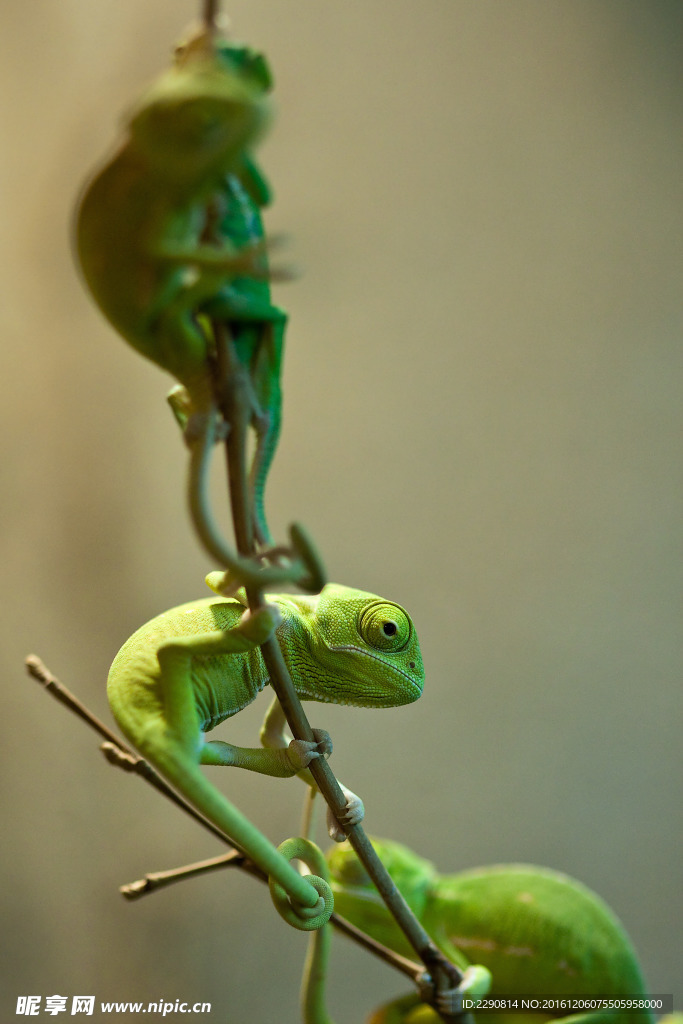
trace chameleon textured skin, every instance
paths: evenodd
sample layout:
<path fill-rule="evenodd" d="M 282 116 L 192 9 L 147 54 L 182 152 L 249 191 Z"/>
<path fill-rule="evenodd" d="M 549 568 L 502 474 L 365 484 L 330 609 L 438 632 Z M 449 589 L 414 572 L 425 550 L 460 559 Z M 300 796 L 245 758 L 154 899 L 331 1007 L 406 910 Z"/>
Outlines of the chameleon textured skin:
<path fill-rule="evenodd" d="M 138 629 L 123 646 L 116 656 L 110 670 L 108 686 L 108 696 L 115 717 L 130 739 L 143 727 L 148 716 L 162 714 L 164 701 L 162 672 L 157 655 L 158 647 L 169 639 L 231 629 L 238 625 L 245 608 L 236 601 L 207 598 L 182 605 L 161 614 Z M 269 681 L 258 646 L 247 650 L 230 653 L 198 656 L 192 660 L 192 686 L 195 699 L 198 729 L 207 732 L 251 703 Z"/>
<path fill-rule="evenodd" d="M 298 694 L 303 699 L 367 707 L 396 707 L 420 698 L 424 682 L 424 671 L 418 639 L 410 619 L 400 606 L 355 589 L 329 584 L 315 597 L 289 597 L 279 603 L 286 624 L 290 608 L 294 612 L 297 629 L 278 628 L 278 637 Z M 404 628 L 388 636 L 379 629 L 381 639 L 368 631 L 365 624 L 368 613 L 393 628 L 397 621 L 404 623 Z M 339 615 L 340 598 L 344 605 L 344 616 Z"/>
<path fill-rule="evenodd" d="M 394 707 L 414 701 L 420 697 L 425 677 L 419 643 L 411 622 L 407 639 L 396 652 L 373 649 L 358 630 L 358 622 L 366 609 L 383 610 L 389 622 L 399 614 L 408 619 L 404 609 L 367 593 L 337 584 L 328 584 L 319 595 L 267 595 L 267 602 L 278 606 L 283 621 L 275 630 L 297 692 L 302 699 L 364 707 Z M 118 653 L 109 672 L 108 693 L 112 711 L 129 738 L 134 742 L 132 732 L 143 727 L 145 716 L 159 714 L 163 705 L 163 676 L 157 655 L 158 647 L 167 640 L 236 628 L 245 608 L 235 599 L 205 598 L 179 606 L 152 619 L 133 634 Z M 191 683 L 195 698 L 198 726 L 204 733 L 250 704 L 269 681 L 259 648 L 255 647 L 227 654 L 198 655 L 192 659 Z"/>
<path fill-rule="evenodd" d="M 375 849 L 419 920 L 445 955 L 464 970 L 473 961 L 492 972 L 492 986 L 487 996 L 520 994 L 554 996 L 586 995 L 643 996 L 647 991 L 634 949 L 621 923 L 603 900 L 580 883 L 557 871 L 526 865 L 494 865 L 450 875 L 439 875 L 433 865 L 397 842 L 372 839 Z M 402 954 L 410 955 L 410 948 L 384 908 L 351 848 L 346 843 L 329 851 L 328 859 L 336 910 L 370 935 Z M 379 1009 L 372 1017 L 374 1024 L 396 1024 L 413 1019 L 417 998 L 407 997 Z M 614 1024 L 648 1024 L 654 1018 L 647 1012 L 629 1013 L 607 1013 Z M 571 1020 L 589 1024 L 603 1019 L 599 1013 L 572 1014 Z M 438 1020 L 426 1007 L 415 1018 L 425 1023 Z M 525 1024 L 527 1015 L 516 1013 L 513 1019 Z"/>

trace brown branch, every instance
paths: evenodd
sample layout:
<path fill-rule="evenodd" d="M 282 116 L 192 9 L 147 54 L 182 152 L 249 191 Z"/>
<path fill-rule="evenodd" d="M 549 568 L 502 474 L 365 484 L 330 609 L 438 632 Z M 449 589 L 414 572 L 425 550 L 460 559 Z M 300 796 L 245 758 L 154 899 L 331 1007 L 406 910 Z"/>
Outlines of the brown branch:
<path fill-rule="evenodd" d="M 230 500 L 237 550 L 244 557 L 257 559 L 247 484 L 246 456 L 248 427 L 251 417 L 249 382 L 237 358 L 226 324 L 214 323 L 217 359 L 214 381 L 221 414 L 230 428 L 225 442 Z M 450 988 L 463 982 L 463 973 L 441 953 L 410 909 L 374 850 L 361 825 L 347 827 L 342 825 L 349 841 L 396 922 L 423 963 L 433 983 L 434 991 L 442 987 Z M 232 841 L 174 791 L 152 767 L 129 748 L 60 683 L 36 656 L 30 655 L 26 661 L 28 672 L 59 700 L 103 737 L 102 749 L 110 762 L 140 775 L 160 792 L 224 842 L 233 847 Z M 272 637 L 261 647 L 269 678 L 293 735 L 299 739 L 314 740 L 314 735 L 296 692 L 276 639 Z M 309 765 L 312 776 L 335 817 L 342 823 L 347 801 L 325 758 L 318 758 Z M 169 882 L 169 873 L 160 873 L 126 888 L 125 896 L 133 898 Z M 260 587 L 247 586 L 249 607 L 254 611 L 263 605 Z M 365 946 L 373 941 L 346 921 L 346 931 Z M 422 971 L 409 961 L 404 962 L 410 966 L 402 969 L 415 980 Z M 396 966 L 394 953 L 382 956 Z M 228 856 L 236 865 L 238 857 Z M 247 870 L 245 858 L 241 866 Z"/>
<path fill-rule="evenodd" d="M 148 873 L 142 879 L 120 886 L 119 892 L 128 900 L 136 900 L 159 889 L 195 876 L 215 870 L 236 867 L 246 870 L 248 862 L 254 870 L 249 873 L 261 874 L 259 870 L 249 862 L 245 856 L 235 849 L 225 854 L 178 868 L 160 872 Z"/>

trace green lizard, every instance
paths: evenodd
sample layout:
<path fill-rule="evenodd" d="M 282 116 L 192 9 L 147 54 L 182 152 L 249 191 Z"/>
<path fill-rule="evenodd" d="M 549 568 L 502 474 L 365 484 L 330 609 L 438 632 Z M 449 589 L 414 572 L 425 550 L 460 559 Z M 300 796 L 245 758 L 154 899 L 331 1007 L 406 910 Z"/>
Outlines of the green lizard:
<path fill-rule="evenodd" d="M 251 502 L 259 541 L 269 540 L 263 512 L 263 486 L 277 440 L 280 414 L 279 378 L 285 315 L 269 302 L 267 266 L 258 209 L 268 198 L 268 187 L 249 154 L 268 124 L 270 75 L 264 58 L 246 47 L 228 43 L 214 31 L 203 29 L 177 50 L 176 62 L 147 89 L 129 116 L 123 143 L 87 186 L 76 211 L 76 247 L 81 270 L 93 298 L 110 323 L 136 350 L 172 374 L 184 390 L 171 401 L 191 449 L 190 505 L 195 526 L 207 550 L 242 582 L 264 586 L 316 576 L 312 556 L 297 532 L 291 540 L 304 565 L 258 567 L 227 549 L 208 512 L 207 487 L 208 465 L 213 445 L 230 429 L 253 426 L 258 440 L 251 470 Z M 232 332 L 248 395 L 242 424 L 221 422 L 211 374 L 216 357 L 211 318 L 215 317 Z"/>
<path fill-rule="evenodd" d="M 315 742 L 295 740 L 284 746 L 283 717 L 276 699 L 268 713 L 263 736 L 266 748 L 245 748 L 218 740 L 206 741 L 204 734 L 251 703 L 269 681 L 259 646 L 274 632 L 300 699 L 365 707 L 394 707 L 414 701 L 421 695 L 424 675 L 418 639 L 410 618 L 399 605 L 348 587 L 328 583 L 318 595 L 267 595 L 267 605 L 251 614 L 238 599 L 206 598 L 169 610 L 144 625 L 120 648 L 108 676 L 108 697 L 114 717 L 128 739 L 163 776 L 263 870 L 281 884 L 297 905 L 310 908 L 318 904 L 318 894 L 277 852 L 264 835 L 222 795 L 200 770 L 200 765 L 237 766 L 271 776 L 288 777 L 304 771 L 313 759 L 331 753 L 331 740 L 324 730 L 314 730 Z M 363 803 L 347 791 L 346 817 L 341 824 L 352 825 L 362 820 Z M 207 578 L 208 585 L 219 586 L 223 576 L 219 572 Z"/>
<path fill-rule="evenodd" d="M 432 864 L 397 842 L 373 839 L 373 846 L 419 920 L 445 955 L 464 970 L 472 957 L 491 972 L 492 982 L 488 998 L 504 995 L 561 997 L 576 996 L 640 997 L 648 992 L 629 938 L 609 907 L 593 892 L 567 876 L 549 869 L 522 865 L 501 865 L 474 869 L 451 875 L 439 875 Z M 411 952 L 348 843 L 330 850 L 328 858 L 336 911 L 374 938 L 399 953 L 410 956 Z M 630 1012 L 508 1013 L 475 1011 L 476 1020 L 493 1019 L 498 1024 L 529 1024 L 562 1016 L 564 1024 L 650 1024 L 654 1016 L 648 1011 Z M 414 994 L 383 1005 L 370 1016 L 368 1024 L 437 1024 L 437 1015 Z M 319 1024 L 313 1017 L 307 1024 Z"/>

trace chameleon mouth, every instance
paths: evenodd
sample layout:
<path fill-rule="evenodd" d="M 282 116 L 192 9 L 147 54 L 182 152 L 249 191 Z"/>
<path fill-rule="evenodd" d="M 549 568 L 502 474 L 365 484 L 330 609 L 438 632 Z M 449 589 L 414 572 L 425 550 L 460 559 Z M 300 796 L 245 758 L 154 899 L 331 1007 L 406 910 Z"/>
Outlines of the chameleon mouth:
<path fill-rule="evenodd" d="M 330 647 L 330 651 L 351 652 L 359 654 L 378 662 L 382 667 L 399 676 L 408 685 L 407 692 L 401 703 L 411 703 L 421 696 L 423 689 L 423 683 L 403 669 L 395 665 L 388 664 L 384 658 L 356 645 L 341 645 Z M 380 706 L 395 706 L 396 693 L 386 689 L 378 695 L 375 702 Z M 364 706 L 367 706 L 368 697 L 367 690 L 363 689 L 362 694 Z M 335 700 L 334 703 L 345 703 L 357 706 L 353 700 Z M 386 705 L 386 701 L 392 702 Z"/>

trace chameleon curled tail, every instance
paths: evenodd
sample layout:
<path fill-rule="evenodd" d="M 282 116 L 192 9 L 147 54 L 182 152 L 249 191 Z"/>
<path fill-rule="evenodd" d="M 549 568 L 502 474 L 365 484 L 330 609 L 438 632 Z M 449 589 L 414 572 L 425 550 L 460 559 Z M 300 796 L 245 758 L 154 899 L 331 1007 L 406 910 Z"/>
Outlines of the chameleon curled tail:
<path fill-rule="evenodd" d="M 329 892 L 329 899 L 325 896 L 325 909 L 308 924 L 303 924 L 301 918 L 294 914 L 284 891 L 272 877 L 269 881 L 271 896 L 277 910 L 287 922 L 302 930 L 315 930 L 310 942 L 304 971 L 301 994 L 303 1024 L 333 1024 L 325 1006 L 324 989 L 331 942 L 331 930 L 327 922 L 333 910 L 332 892 L 329 886 L 329 869 L 322 851 L 309 840 L 300 837 L 286 840 L 278 848 L 278 852 L 289 861 L 297 859 L 305 863 L 314 874 L 303 876 L 322 894 Z"/>

